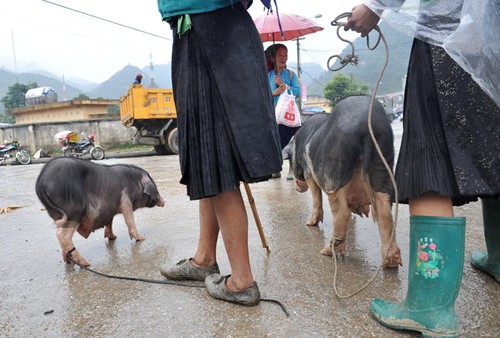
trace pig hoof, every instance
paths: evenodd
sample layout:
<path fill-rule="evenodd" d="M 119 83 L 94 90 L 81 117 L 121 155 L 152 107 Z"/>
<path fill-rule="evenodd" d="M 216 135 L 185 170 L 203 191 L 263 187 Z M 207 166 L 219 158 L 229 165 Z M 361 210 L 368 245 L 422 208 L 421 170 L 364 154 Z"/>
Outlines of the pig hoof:
<path fill-rule="evenodd" d="M 74 263 L 81 266 L 86 267 L 90 266 L 91 264 L 84 259 L 79 253 L 77 250 L 73 249 L 63 254 L 64 261 L 68 264 Z"/>
<path fill-rule="evenodd" d="M 327 245 L 329 246 L 325 246 L 325 248 L 323 248 L 320 252 L 320 254 L 327 256 L 332 256 L 332 251 L 331 246 Z"/>
<path fill-rule="evenodd" d="M 345 258 L 346 254 L 345 253 L 341 253 L 339 252 L 337 253 L 336 254 L 336 258 L 339 260 L 343 260 Z"/>
<path fill-rule="evenodd" d="M 387 260 L 384 263 L 383 267 L 386 268 L 398 268 L 399 266 L 399 264 L 398 263 L 394 263 Z"/>
<path fill-rule="evenodd" d="M 398 247 L 396 247 L 391 249 L 387 255 L 387 258 L 383 253 L 382 258 L 386 257 L 383 263 L 383 267 L 386 268 L 396 268 L 403 265 L 402 262 L 400 250 Z"/>
<path fill-rule="evenodd" d="M 318 225 L 320 221 L 318 220 L 310 219 L 312 220 L 310 220 L 305 224 L 308 226 L 318 226 Z"/>
<path fill-rule="evenodd" d="M 335 240 L 334 243 L 327 246 L 320 251 L 321 254 L 328 256 L 332 256 L 334 251 L 336 255 L 336 257 L 341 259 L 345 257 L 347 250 L 345 240 Z"/>
<path fill-rule="evenodd" d="M 111 225 L 106 225 L 104 228 L 104 237 L 109 239 L 110 240 L 115 240 L 117 237 L 114 233 Z"/>
<path fill-rule="evenodd" d="M 145 238 L 142 236 L 138 234 L 136 235 L 130 235 L 132 236 L 129 238 L 134 239 L 137 241 L 143 241 Z"/>
<path fill-rule="evenodd" d="M 403 266 L 402 262 L 400 257 L 388 257 L 384 262 L 383 267 L 386 268 L 398 268 L 399 266 Z"/>

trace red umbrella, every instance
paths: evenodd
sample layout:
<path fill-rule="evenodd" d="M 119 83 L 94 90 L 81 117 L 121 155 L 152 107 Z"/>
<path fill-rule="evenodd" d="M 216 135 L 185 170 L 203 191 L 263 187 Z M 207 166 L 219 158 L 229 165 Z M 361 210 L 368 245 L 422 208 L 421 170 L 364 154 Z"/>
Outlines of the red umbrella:
<path fill-rule="evenodd" d="M 323 27 L 319 26 L 311 20 L 301 16 L 293 14 L 279 13 L 279 20 L 281 24 L 281 31 L 277 15 L 274 13 L 270 13 L 259 17 L 254 20 L 255 24 L 263 42 L 273 41 L 285 41 L 294 39 L 312 33 L 323 30 Z"/>

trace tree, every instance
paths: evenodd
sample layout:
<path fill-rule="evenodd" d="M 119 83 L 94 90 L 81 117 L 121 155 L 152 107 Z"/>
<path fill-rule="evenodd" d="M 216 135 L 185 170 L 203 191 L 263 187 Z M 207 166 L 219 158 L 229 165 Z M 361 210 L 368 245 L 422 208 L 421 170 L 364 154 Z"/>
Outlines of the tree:
<path fill-rule="evenodd" d="M 26 85 L 27 84 L 21 84 L 16 82 L 16 83 L 8 88 L 8 92 L 6 94 L 1 100 L 6 110 L 6 112 L 2 115 L 0 115 L 0 121 L 6 123 L 15 123 L 15 118 L 10 112 L 11 109 L 17 108 L 25 106 L 25 96 L 26 92 L 30 89 L 37 88 L 38 84 L 35 82 L 30 82 Z"/>
<path fill-rule="evenodd" d="M 120 116 L 120 109 L 119 105 L 113 105 L 108 107 L 108 114 L 111 116 Z"/>
<path fill-rule="evenodd" d="M 81 93 L 76 97 L 73 99 L 90 99 L 90 98 L 87 94 L 83 93 Z"/>
<path fill-rule="evenodd" d="M 365 95 L 368 89 L 368 85 L 361 85 L 355 84 L 350 78 L 340 73 L 335 76 L 333 80 L 327 83 L 324 90 L 324 97 L 330 101 L 329 106 L 333 108 L 338 102 L 347 97 L 355 95 Z"/>

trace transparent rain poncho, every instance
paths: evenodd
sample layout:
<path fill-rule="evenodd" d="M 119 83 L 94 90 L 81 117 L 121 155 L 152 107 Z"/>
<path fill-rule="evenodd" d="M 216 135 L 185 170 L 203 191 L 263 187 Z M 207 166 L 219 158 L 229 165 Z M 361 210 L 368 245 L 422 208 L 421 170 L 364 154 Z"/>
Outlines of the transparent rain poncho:
<path fill-rule="evenodd" d="M 396 29 L 425 42 L 442 47 L 464 70 L 470 73 L 472 77 L 500 108 L 500 0 L 366 0 L 365 4 L 377 13 L 389 24 Z"/>

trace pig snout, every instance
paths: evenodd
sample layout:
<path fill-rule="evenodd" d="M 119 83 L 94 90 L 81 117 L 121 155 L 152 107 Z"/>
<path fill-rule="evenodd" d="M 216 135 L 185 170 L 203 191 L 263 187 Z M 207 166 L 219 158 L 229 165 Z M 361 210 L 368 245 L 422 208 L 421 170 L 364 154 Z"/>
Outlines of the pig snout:
<path fill-rule="evenodd" d="M 159 193 L 156 185 L 152 179 L 146 172 L 141 178 L 141 182 L 143 186 L 142 192 L 143 196 L 147 196 L 147 201 L 145 205 L 142 205 L 150 208 L 156 206 L 163 207 L 166 202 L 165 198 Z"/>
<path fill-rule="evenodd" d="M 164 206 L 166 203 L 166 201 L 164 197 L 160 195 L 159 198 L 159 199 L 156 204 L 156 206 L 160 207 L 164 207 Z"/>

